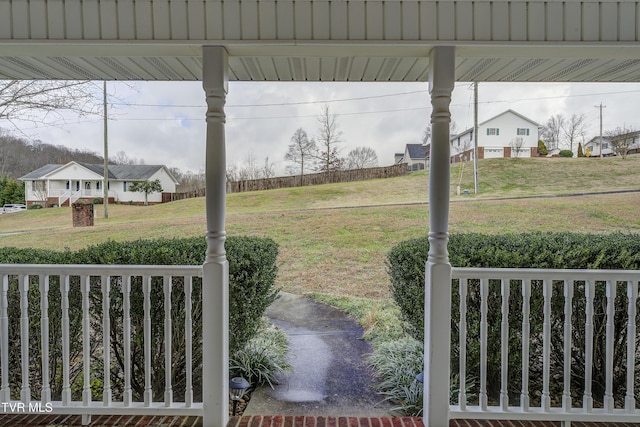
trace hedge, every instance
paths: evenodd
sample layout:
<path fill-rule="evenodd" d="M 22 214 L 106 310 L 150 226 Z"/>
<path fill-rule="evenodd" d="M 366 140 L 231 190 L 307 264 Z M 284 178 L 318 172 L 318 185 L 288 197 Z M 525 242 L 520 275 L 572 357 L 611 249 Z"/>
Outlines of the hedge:
<path fill-rule="evenodd" d="M 450 236 L 449 251 L 451 265 L 455 267 L 569 269 L 614 269 L 633 270 L 640 269 L 640 235 L 632 234 L 527 233 L 494 235 L 474 234 L 454 234 Z M 424 340 L 424 270 L 429 248 L 428 238 L 424 237 L 403 242 L 394 247 L 388 254 L 387 263 L 393 297 L 409 327 L 410 334 L 419 341 Z M 489 340 L 488 345 L 488 394 L 497 397 L 500 387 L 500 342 L 501 304 L 500 283 L 491 282 L 488 303 Z M 519 396 L 521 384 L 521 369 L 520 348 L 521 344 L 522 300 L 518 282 L 511 282 L 509 322 L 510 326 L 509 379 L 509 395 L 515 398 Z M 594 373 L 593 390 L 594 398 L 602 398 L 605 380 L 604 349 L 604 327 L 606 323 L 604 286 L 597 285 L 596 289 L 594 319 Z M 467 370 L 479 376 L 479 338 L 480 306 L 479 283 L 470 281 L 467 305 L 468 349 Z M 564 335 L 563 337 L 564 299 L 561 286 L 554 285 L 552 299 L 552 377 L 562 378 Z M 584 389 L 584 328 L 573 327 L 572 372 L 573 390 Z M 626 285 L 618 284 L 615 325 L 616 354 L 625 355 L 627 314 Z M 536 343 L 542 331 L 543 298 L 541 284 L 535 281 L 532 285 L 531 308 L 531 340 Z M 458 288 L 454 283 L 452 290 L 452 373 L 458 371 Z M 574 325 L 584 325 L 585 318 L 584 284 L 577 284 L 572 308 Z M 540 383 L 542 379 L 541 350 L 536 346 L 531 351 L 531 390 L 541 390 Z M 615 357 L 614 387 L 616 399 L 623 399 L 625 391 L 625 357 Z M 552 387 L 562 387 L 561 381 L 552 381 Z"/>
<path fill-rule="evenodd" d="M 232 355 L 241 349 L 258 331 L 265 310 L 277 296 L 275 285 L 277 271 L 276 260 L 278 252 L 277 244 L 272 239 L 233 236 L 227 238 L 225 245 L 229 267 L 229 351 Z M 126 242 L 109 241 L 73 252 L 32 249 L 0 248 L 0 263 L 9 264 L 119 264 L 142 265 L 203 265 L 206 248 L 204 236 L 198 238 L 142 240 Z M 164 298 L 159 281 L 153 279 L 151 303 L 153 354 L 153 400 L 163 399 L 164 390 Z M 173 330 L 172 342 L 174 370 L 173 388 L 175 400 L 179 401 L 184 396 L 184 315 L 183 280 L 174 277 L 172 294 Z M 131 296 L 132 360 L 132 386 L 135 399 L 140 400 L 144 391 L 143 326 L 143 304 L 140 280 L 133 280 Z M 58 278 L 52 275 L 49 294 L 49 317 L 52 377 L 52 397 L 59 400 L 61 391 L 60 298 Z M 122 298 L 120 280 L 112 280 L 110 308 L 113 359 L 120 369 L 112 369 L 112 385 L 115 399 L 119 397 L 123 388 Z M 200 399 L 200 387 L 202 355 L 202 328 L 201 281 L 196 279 L 192 295 L 194 373 L 195 398 Z M 20 366 L 20 344 L 19 325 L 20 311 L 17 278 L 13 277 L 9 286 L 10 310 L 10 366 Z M 79 283 L 71 282 L 69 297 L 70 307 L 71 359 L 75 361 L 82 352 L 81 303 Z M 30 298 L 30 343 L 32 348 L 40 348 L 40 298 L 37 277 L 31 277 Z M 91 318 L 94 342 L 101 342 L 102 296 L 99 286 L 96 281 L 90 292 Z M 100 383 L 102 379 L 102 353 L 92 348 L 92 381 Z M 80 398 L 82 380 L 80 370 L 72 370 L 74 398 Z M 39 372 L 41 354 L 31 354 L 31 372 Z M 19 386 L 20 380 L 17 368 L 11 378 L 12 385 Z M 97 386 L 93 398 L 100 398 L 102 390 Z"/>

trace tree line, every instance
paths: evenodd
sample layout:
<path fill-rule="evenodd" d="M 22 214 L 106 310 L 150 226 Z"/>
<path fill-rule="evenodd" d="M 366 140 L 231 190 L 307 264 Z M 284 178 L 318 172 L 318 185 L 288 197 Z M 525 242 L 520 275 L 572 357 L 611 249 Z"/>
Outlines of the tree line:
<path fill-rule="evenodd" d="M 298 128 L 292 135 L 284 158 L 288 163 L 286 170 L 287 174 L 300 176 L 301 181 L 304 173 L 319 172 L 326 172 L 329 179 L 330 174 L 336 171 L 342 170 L 372 168 L 378 166 L 378 158 L 376 152 L 372 148 L 363 146 L 353 149 L 343 156 L 341 145 L 344 141 L 338 125 L 337 116 L 331 112 L 329 106 L 325 105 L 317 117 L 318 127 L 314 136 L 310 136 L 304 128 Z M 264 163 L 259 163 L 251 153 L 246 160 L 244 166 L 230 165 L 227 169 L 227 179 L 232 182 L 268 178 L 276 177 L 275 167 L 268 157 L 264 158 Z"/>

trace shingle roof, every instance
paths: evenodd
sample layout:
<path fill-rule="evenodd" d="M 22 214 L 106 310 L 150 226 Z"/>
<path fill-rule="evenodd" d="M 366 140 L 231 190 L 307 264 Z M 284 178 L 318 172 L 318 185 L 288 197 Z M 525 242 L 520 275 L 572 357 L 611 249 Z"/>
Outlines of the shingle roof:
<path fill-rule="evenodd" d="M 122 180 L 146 180 L 159 170 L 165 166 L 162 165 L 109 165 L 109 179 Z M 25 180 L 41 179 L 58 169 L 67 165 L 52 164 L 48 164 L 18 179 Z M 103 177 L 104 165 L 100 164 L 93 164 L 76 162 L 81 166 Z"/>
<path fill-rule="evenodd" d="M 63 166 L 58 164 L 48 164 L 25 175 L 19 178 L 19 180 L 25 180 L 38 179 Z"/>
<path fill-rule="evenodd" d="M 426 147 L 420 144 L 406 144 L 406 147 L 409 154 L 409 157 L 413 159 L 422 159 L 426 158 Z"/>

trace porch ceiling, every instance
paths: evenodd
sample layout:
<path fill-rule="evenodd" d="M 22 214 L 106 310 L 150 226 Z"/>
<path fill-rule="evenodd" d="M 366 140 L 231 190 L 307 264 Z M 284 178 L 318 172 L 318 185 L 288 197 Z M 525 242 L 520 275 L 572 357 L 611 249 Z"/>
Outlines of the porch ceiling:
<path fill-rule="evenodd" d="M 358 81 L 375 82 L 424 81 L 428 78 L 429 52 L 433 46 L 414 44 L 349 44 L 302 45 L 226 44 L 229 53 L 230 81 Z M 0 44 L 0 79 L 41 79 L 197 81 L 202 79 L 202 65 L 201 46 L 210 43 L 192 44 L 124 44 L 115 42 L 110 44 L 101 43 L 65 44 L 41 43 Z M 513 46 L 479 45 L 459 45 L 456 49 L 456 80 L 461 81 L 531 82 L 640 82 L 640 46 L 618 43 L 587 46 L 547 46 L 524 44 Z"/>

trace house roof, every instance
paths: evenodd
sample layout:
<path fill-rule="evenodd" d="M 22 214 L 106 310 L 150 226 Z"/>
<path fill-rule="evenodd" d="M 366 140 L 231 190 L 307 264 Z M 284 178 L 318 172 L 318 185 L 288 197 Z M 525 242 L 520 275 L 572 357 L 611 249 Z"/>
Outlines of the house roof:
<path fill-rule="evenodd" d="M 158 170 L 164 168 L 173 181 L 178 182 L 164 165 L 108 165 L 109 175 L 109 179 L 118 180 L 146 180 L 153 176 Z M 104 165 L 100 164 L 95 164 L 76 162 L 71 162 L 63 165 L 57 164 L 48 164 L 18 179 L 23 180 L 45 179 L 54 172 L 72 163 L 75 163 L 87 169 L 100 176 L 103 176 L 104 169 Z"/>
<path fill-rule="evenodd" d="M 427 151 L 426 152 L 426 147 L 420 144 L 406 144 L 406 152 L 408 152 L 410 158 L 413 159 L 425 159 Z"/>
<path fill-rule="evenodd" d="M 360 1 L 294 0 L 283 1 L 235 0 L 166 1 L 114 0 L 71 1 L 49 0 L 1 0 L 0 8 L 0 79 L 145 80 L 202 80 L 202 46 L 222 46 L 229 54 L 229 79 L 241 81 L 426 81 L 428 77 L 429 55 L 433 47 L 445 45 L 456 47 L 456 79 L 460 81 L 547 82 L 551 81 L 640 82 L 640 14 L 636 13 L 638 0 L 608 1 L 471 0 L 459 2 L 427 0 L 413 1 L 364 0 Z"/>
<path fill-rule="evenodd" d="M 515 115 L 537 127 L 541 126 L 540 124 L 517 112 L 511 109 L 505 111 L 482 122 L 478 124 L 479 127 L 484 125 L 506 114 L 510 113 Z M 473 128 L 470 128 L 450 137 L 451 140 L 458 138 L 464 135 L 473 131 Z"/>

